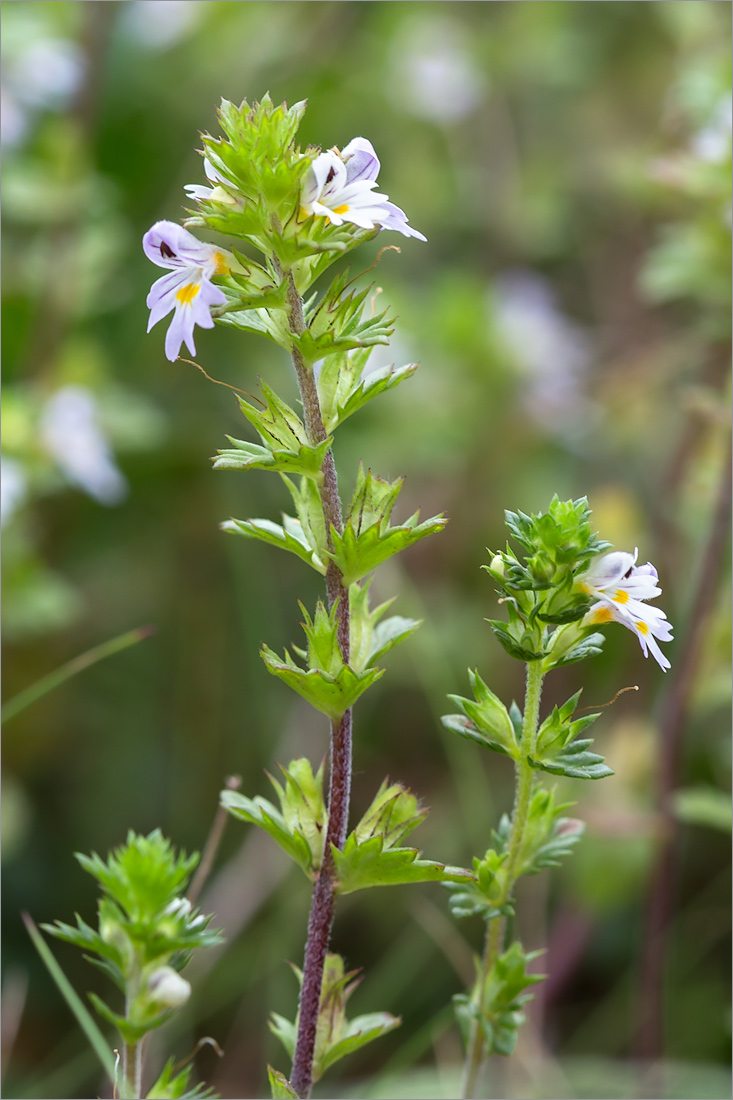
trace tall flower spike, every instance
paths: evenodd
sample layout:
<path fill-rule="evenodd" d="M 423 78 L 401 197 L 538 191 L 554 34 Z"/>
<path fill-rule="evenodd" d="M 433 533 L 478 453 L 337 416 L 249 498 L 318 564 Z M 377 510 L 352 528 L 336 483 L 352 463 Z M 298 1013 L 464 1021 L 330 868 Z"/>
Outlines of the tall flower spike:
<path fill-rule="evenodd" d="M 153 285 L 145 302 L 151 311 L 147 331 L 173 310 L 174 314 L 166 336 L 165 347 L 166 358 L 175 362 L 184 341 L 191 355 L 196 355 L 193 333 L 195 324 L 205 328 L 212 328 L 214 324 L 210 311 L 211 306 L 225 304 L 227 299 L 222 290 L 212 284 L 212 276 L 228 274 L 230 269 L 226 253 L 212 245 L 200 241 L 182 227 L 170 221 L 159 221 L 143 236 L 143 248 L 148 258 L 159 267 L 171 269 L 171 273 L 160 278 Z"/>
<path fill-rule="evenodd" d="M 301 198 L 303 216 L 326 216 L 333 225 L 340 225 L 346 221 L 365 229 L 372 229 L 376 226 L 397 231 L 408 237 L 426 240 L 423 235 L 408 225 L 407 217 L 401 209 L 389 201 L 387 196 L 374 191 L 380 167 L 380 163 L 370 142 L 366 138 L 356 137 L 340 153 L 334 148 L 315 157 L 306 177 Z"/>
<path fill-rule="evenodd" d="M 663 670 L 670 668 L 670 663 L 657 644 L 657 639 L 664 642 L 672 640 L 672 628 L 664 612 L 643 602 L 661 595 L 656 568 L 650 563 L 637 567 L 638 548 L 632 556 L 629 552 L 614 552 L 595 560 L 588 571 L 579 578 L 580 588 L 600 601 L 590 608 L 583 621 L 585 625 L 616 621 L 633 631 L 638 638 L 645 657 L 650 652 Z"/>

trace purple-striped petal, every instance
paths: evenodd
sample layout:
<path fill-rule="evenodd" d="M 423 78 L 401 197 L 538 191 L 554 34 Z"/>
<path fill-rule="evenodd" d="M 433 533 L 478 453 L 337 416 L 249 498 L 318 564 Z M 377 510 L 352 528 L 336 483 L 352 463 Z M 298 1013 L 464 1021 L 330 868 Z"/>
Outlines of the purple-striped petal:
<path fill-rule="evenodd" d="M 200 241 L 180 225 L 169 221 L 159 221 L 152 226 L 143 237 L 143 249 L 150 260 L 158 266 L 166 268 L 199 267 L 209 267 L 212 263 L 212 256 L 217 250 L 212 246 Z"/>
<path fill-rule="evenodd" d="M 380 168 L 380 163 L 373 146 L 366 138 L 356 137 L 342 150 L 341 155 L 346 166 L 347 178 L 349 183 L 361 180 L 376 181 Z"/>

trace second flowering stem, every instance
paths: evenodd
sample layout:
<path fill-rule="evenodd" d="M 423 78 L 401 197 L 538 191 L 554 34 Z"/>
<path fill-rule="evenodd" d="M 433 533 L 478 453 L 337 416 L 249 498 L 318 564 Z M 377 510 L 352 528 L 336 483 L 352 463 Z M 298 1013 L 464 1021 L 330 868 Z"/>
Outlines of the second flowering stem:
<path fill-rule="evenodd" d="M 526 828 L 534 780 L 534 770 L 529 762 L 535 751 L 539 722 L 539 711 L 543 679 L 542 661 L 528 662 L 521 744 L 522 755 L 516 763 L 515 794 L 509 837 L 507 843 L 506 883 L 498 907 L 504 906 L 511 898 L 516 880 L 516 867 Z M 478 1077 L 484 1057 L 485 1036 L 482 1022 L 486 1007 L 486 986 L 489 973 L 502 949 L 506 926 L 506 917 L 502 915 L 490 919 L 487 923 L 485 943 L 478 983 L 477 1017 L 472 1022 L 465 1064 L 462 1094 L 463 1100 L 474 1098 Z"/>

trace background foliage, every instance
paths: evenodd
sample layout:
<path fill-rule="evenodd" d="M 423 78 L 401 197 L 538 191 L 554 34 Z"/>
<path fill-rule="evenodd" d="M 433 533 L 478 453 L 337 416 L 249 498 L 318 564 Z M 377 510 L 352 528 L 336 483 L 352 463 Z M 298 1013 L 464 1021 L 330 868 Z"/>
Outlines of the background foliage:
<path fill-rule="evenodd" d="M 79 675 L 10 722 L 4 735 L 5 1096 L 98 1095 L 95 1064 L 24 935 L 21 908 L 43 921 L 93 916 L 94 887 L 71 857 L 160 826 L 178 847 L 202 847 L 225 774 L 242 773 L 248 793 L 268 793 L 262 770 L 299 752 L 319 760 L 327 730 L 267 673 L 257 654 L 263 638 L 278 652 L 296 636 L 297 596 L 314 605 L 320 579 L 264 547 L 224 537 L 216 525 L 230 515 L 275 515 L 274 479 L 211 470 L 207 458 L 242 426 L 234 396 L 187 365 L 164 360 L 162 328 L 146 337 L 145 293 L 155 276 L 139 240 L 153 220 L 182 216 L 183 183 L 202 182 L 197 131 L 214 128 L 218 98 L 309 99 L 302 139 L 328 147 L 364 134 L 378 147 L 384 188 L 429 239 L 384 255 L 375 277 L 399 315 L 399 334 L 381 362 L 421 362 L 417 378 L 353 420 L 340 438 L 339 468 L 355 470 L 361 455 L 382 476 L 406 475 L 402 508 L 451 516 L 447 532 L 415 547 L 384 587 L 403 592 L 395 611 L 426 620 L 357 712 L 355 814 L 362 811 L 385 772 L 413 787 L 433 809 L 420 838 L 428 857 L 460 864 L 482 850 L 511 796 L 510 765 L 441 731 L 446 693 L 464 690 L 467 664 L 518 697 L 523 686 L 482 619 L 496 614 L 484 548 L 503 544 L 503 508 L 541 509 L 551 497 L 588 495 L 601 535 L 657 564 L 676 637 L 666 678 L 623 630 L 610 630 L 605 657 L 587 665 L 584 699 L 595 704 L 636 683 L 596 725 L 598 741 L 617 778 L 570 794 L 589 830 L 567 868 L 530 880 L 519 905 L 526 947 L 549 942 L 544 982 L 514 1060 L 495 1068 L 495 1096 L 725 1096 L 728 1091 L 729 768 L 729 592 L 723 577 L 729 338 L 730 5 L 710 2 L 490 3 L 35 2 L 3 3 L 4 358 L 3 475 L 6 699 L 91 645 L 149 623 L 156 635 Z M 200 904 L 228 934 L 227 947 L 209 952 L 173 1042 L 183 1056 L 204 1033 L 217 1037 L 227 1055 L 201 1054 L 198 1068 L 226 1097 L 263 1095 L 265 1057 L 277 1057 L 266 1014 L 291 1011 L 296 989 L 282 956 L 300 960 L 310 890 L 267 839 L 229 826 L 216 875 Z M 429 886 L 343 900 L 334 947 L 369 976 L 353 1001 L 359 1013 L 387 1007 L 406 1023 L 324 1087 L 361 1096 L 454 1095 L 459 1047 L 448 1001 L 469 975 L 481 925 L 464 922 L 471 945 L 448 919 L 447 896 Z M 285 358 L 229 330 L 198 334 L 198 360 L 213 377 L 252 390 L 259 374 L 294 395 Z M 56 951 L 78 990 L 102 990 L 103 979 L 63 944 Z M 577 690 L 574 668 L 554 677 L 546 706 Z M 663 1059 L 663 1081 L 650 1084 L 635 1057 Z"/>

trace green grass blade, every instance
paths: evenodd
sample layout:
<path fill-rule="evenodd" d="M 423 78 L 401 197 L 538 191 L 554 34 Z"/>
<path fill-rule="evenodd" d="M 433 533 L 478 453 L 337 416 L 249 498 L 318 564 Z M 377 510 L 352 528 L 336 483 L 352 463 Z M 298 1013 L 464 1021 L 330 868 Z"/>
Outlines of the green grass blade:
<path fill-rule="evenodd" d="M 85 1034 L 111 1082 L 115 1083 L 115 1061 L 113 1053 L 90 1013 L 72 987 L 29 914 L 23 912 L 22 917 L 29 935 L 40 956 L 81 1028 Z"/>
<path fill-rule="evenodd" d="M 150 636 L 154 631 L 153 627 L 148 626 L 135 629 L 99 645 L 74 658 L 53 672 L 37 681 L 6 702 L 2 707 L 0 716 L 3 723 L 7 722 L 42 697 L 93 664 L 116 654 Z"/>

